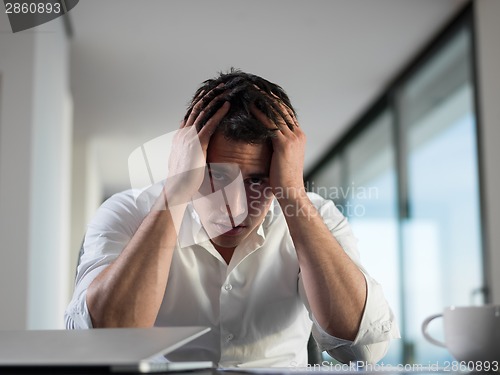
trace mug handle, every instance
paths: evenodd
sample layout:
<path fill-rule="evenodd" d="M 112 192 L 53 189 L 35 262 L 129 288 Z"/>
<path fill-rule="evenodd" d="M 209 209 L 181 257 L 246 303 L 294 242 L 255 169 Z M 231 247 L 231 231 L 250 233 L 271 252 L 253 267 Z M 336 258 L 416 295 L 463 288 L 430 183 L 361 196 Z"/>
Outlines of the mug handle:
<path fill-rule="evenodd" d="M 437 314 L 435 314 L 430 316 L 423 321 L 422 326 L 422 332 L 424 336 L 427 340 L 433 344 L 438 345 L 436 346 L 446 347 L 445 343 L 442 342 L 437 340 L 430 336 L 430 335 L 427 331 L 429 323 L 433 320 L 439 317 L 441 317 L 444 315 L 441 313 Z"/>

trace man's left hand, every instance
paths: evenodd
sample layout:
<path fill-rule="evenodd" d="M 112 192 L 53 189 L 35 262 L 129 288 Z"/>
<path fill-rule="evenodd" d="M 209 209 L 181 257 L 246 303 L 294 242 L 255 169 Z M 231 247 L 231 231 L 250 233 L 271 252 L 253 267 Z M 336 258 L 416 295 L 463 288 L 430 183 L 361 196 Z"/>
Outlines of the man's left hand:
<path fill-rule="evenodd" d="M 306 137 L 299 124 L 292 110 L 277 98 L 276 103 L 280 110 L 277 114 L 278 119 L 275 123 L 263 113 L 254 107 L 251 111 L 257 119 L 268 128 L 275 131 L 276 137 L 272 137 L 273 150 L 273 154 L 270 167 L 270 185 L 275 195 L 278 199 L 284 198 L 291 199 L 297 198 L 301 194 L 305 192 L 303 180 L 303 172 Z"/>

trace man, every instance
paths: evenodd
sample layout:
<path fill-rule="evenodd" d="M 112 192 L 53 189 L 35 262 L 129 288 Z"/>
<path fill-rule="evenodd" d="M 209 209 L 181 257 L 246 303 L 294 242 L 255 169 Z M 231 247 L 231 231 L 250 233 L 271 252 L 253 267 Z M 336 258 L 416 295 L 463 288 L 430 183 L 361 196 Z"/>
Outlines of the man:
<path fill-rule="evenodd" d="M 391 339 L 399 336 L 393 315 L 384 298 L 380 287 L 360 266 L 356 243 L 346 220 L 331 202 L 304 191 L 303 168 L 305 137 L 288 97 L 282 88 L 257 76 L 233 70 L 204 83 L 195 95 L 175 139 L 168 164 L 168 176 L 158 190 L 150 189 L 136 199 L 131 191 L 115 195 L 102 205 L 88 228 L 74 296 L 65 314 L 67 328 L 177 326 L 189 325 L 210 326 L 212 331 L 169 356 L 170 360 L 211 360 L 222 366 L 282 366 L 305 365 L 307 361 L 306 344 L 311 331 L 321 347 L 341 362 L 358 361 L 376 362 L 384 355 Z"/>

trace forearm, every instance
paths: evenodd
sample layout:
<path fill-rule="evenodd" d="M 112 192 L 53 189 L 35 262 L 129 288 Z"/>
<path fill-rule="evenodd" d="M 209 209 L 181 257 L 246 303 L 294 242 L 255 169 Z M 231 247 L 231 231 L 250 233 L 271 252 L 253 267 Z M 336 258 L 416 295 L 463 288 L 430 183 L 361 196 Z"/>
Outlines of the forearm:
<path fill-rule="evenodd" d="M 92 321 L 94 327 L 148 327 L 154 324 L 164 295 L 173 252 L 176 244 L 177 236 L 173 220 L 177 220 L 168 209 L 153 210 L 145 218 L 128 244 L 118 258 L 93 280 L 87 291 L 87 304 Z M 180 211 L 175 215 L 181 215 Z"/>
<path fill-rule="evenodd" d="M 342 248 L 325 225 L 319 213 L 310 201 L 304 190 L 293 196 L 289 195 L 286 199 L 278 199 L 285 215 L 292 239 L 296 248 L 305 291 L 313 314 L 318 322 L 325 331 L 331 335 L 348 340 L 353 340 L 358 332 L 365 305 L 367 292 L 365 278 L 359 269 Z"/>

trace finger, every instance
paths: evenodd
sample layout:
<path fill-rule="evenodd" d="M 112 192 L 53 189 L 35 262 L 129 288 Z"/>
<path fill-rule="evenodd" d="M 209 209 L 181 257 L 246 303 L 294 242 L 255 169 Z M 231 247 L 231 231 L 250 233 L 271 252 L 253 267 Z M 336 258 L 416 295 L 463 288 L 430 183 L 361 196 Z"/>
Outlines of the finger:
<path fill-rule="evenodd" d="M 185 118 L 184 125 L 185 127 L 192 126 L 198 117 L 204 106 L 204 101 L 203 103 L 202 98 L 200 98 L 193 106 L 190 113 L 186 120 Z"/>
<path fill-rule="evenodd" d="M 286 128 L 293 132 L 294 131 L 295 131 L 298 126 L 298 123 L 291 109 L 283 103 L 280 103 L 280 115 L 283 119 L 286 124 Z"/>
<path fill-rule="evenodd" d="M 204 127 L 206 122 L 210 120 L 225 102 L 224 97 L 227 94 L 224 92 L 212 98 L 211 98 L 210 102 L 204 100 L 204 107 L 198 114 L 194 121 L 191 125 L 195 127 L 199 131 L 203 127 Z"/>
<path fill-rule="evenodd" d="M 186 114 L 181 122 L 181 124 L 180 128 L 183 128 L 187 126 L 188 119 L 191 114 L 193 111 L 194 104 L 195 106 L 203 96 L 205 94 L 205 90 L 201 89 L 200 91 L 196 93 L 192 101 L 192 105 L 189 107 L 191 107 Z"/>
<path fill-rule="evenodd" d="M 298 126 L 298 122 L 293 111 L 284 103 L 282 99 L 273 92 L 268 92 L 270 93 L 265 92 L 260 88 L 254 84 L 253 86 L 259 91 L 270 98 L 273 105 L 274 111 L 278 118 L 282 118 L 284 123 L 282 124 L 278 123 L 277 125 L 280 129 L 283 125 L 287 127 L 293 131 L 294 127 Z"/>
<path fill-rule="evenodd" d="M 294 111 L 281 99 L 275 94 L 271 93 L 272 96 L 276 99 L 274 102 L 275 106 L 274 107 L 279 117 L 283 118 L 283 119 L 287 126 L 291 131 L 295 131 L 296 128 L 299 127 L 299 124 Z"/>
<path fill-rule="evenodd" d="M 200 92 L 196 94 L 193 100 L 193 102 L 198 102 L 203 96 L 205 92 L 205 90 L 203 89 L 201 90 L 200 91 Z"/>
<path fill-rule="evenodd" d="M 219 89 L 225 85 L 222 83 L 217 86 L 211 90 L 206 93 L 202 89 L 195 97 L 193 101 L 193 106 L 188 116 L 185 116 L 184 120 L 181 127 L 193 126 L 196 120 L 205 107 L 207 107 L 207 99 L 211 97 L 215 93 L 221 90 Z M 210 102 L 214 102 L 214 100 L 218 98 L 221 94 L 210 100 Z"/>
<path fill-rule="evenodd" d="M 202 147 L 207 147 L 209 142 L 210 138 L 216 130 L 217 126 L 223 118 L 228 112 L 230 108 L 230 102 L 225 101 L 223 105 L 217 111 L 206 123 L 201 129 L 198 134 Z"/>
<path fill-rule="evenodd" d="M 280 127 L 276 124 L 268 117 L 253 104 L 249 107 L 251 112 L 255 117 L 255 118 L 267 128 L 276 132 L 276 136 L 282 135 L 283 134 L 280 129 Z M 272 140 L 274 143 L 274 138 Z"/>

